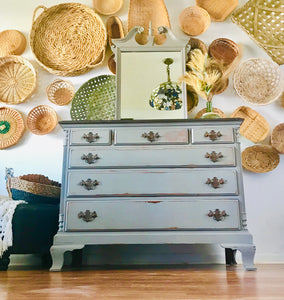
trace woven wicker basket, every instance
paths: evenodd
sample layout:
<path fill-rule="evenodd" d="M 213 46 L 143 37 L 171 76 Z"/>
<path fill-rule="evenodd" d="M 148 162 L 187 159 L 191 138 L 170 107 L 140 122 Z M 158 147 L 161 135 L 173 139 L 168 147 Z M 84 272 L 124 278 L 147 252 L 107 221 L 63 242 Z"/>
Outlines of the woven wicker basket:
<path fill-rule="evenodd" d="M 71 82 L 60 79 L 56 79 L 47 87 L 46 91 L 48 99 L 53 103 L 60 106 L 66 105 L 71 102 L 75 94 L 75 89 Z"/>
<path fill-rule="evenodd" d="M 49 133 L 56 127 L 57 123 L 57 115 L 54 109 L 49 106 L 45 105 L 40 105 L 35 107 L 29 112 L 29 113 L 27 117 L 27 126 L 28 128 L 33 134 L 42 135 Z"/>
<path fill-rule="evenodd" d="M 6 174 L 6 182 L 7 190 L 10 196 L 15 200 L 24 200 L 30 203 L 36 203 L 40 204 L 41 203 L 58 204 L 60 197 L 61 184 L 55 181 L 51 180 L 47 177 L 43 175 L 37 174 L 30 174 L 17 177 L 12 177 L 8 174 Z"/>
<path fill-rule="evenodd" d="M 148 41 L 148 36 L 149 26 L 150 20 L 153 31 L 154 41 L 157 44 L 161 44 L 165 42 L 166 38 L 165 34 L 158 34 L 158 26 L 165 26 L 169 28 L 171 27 L 168 13 L 167 9 L 163 0 L 130 0 L 129 8 L 128 13 L 128 31 L 136 26 L 141 26 L 145 29 L 142 33 L 136 36 L 136 41 L 140 44 L 146 44 Z"/>
<path fill-rule="evenodd" d="M 76 121 L 85 120 L 111 120 L 115 118 L 116 85 L 116 80 L 114 75 L 100 75 L 89 80 L 80 87 L 77 91 L 73 99 L 70 111 L 71 119 Z"/>
<path fill-rule="evenodd" d="M 240 134 L 244 136 L 246 138 L 254 142 L 255 143 L 259 142 L 265 139 L 268 135 L 270 131 L 270 126 L 269 124 L 264 117 L 254 110 L 252 108 L 244 106 L 241 106 L 236 109 L 231 115 L 232 118 L 243 118 L 244 120 L 240 127 Z"/>
<path fill-rule="evenodd" d="M 256 145 L 246 148 L 242 153 L 242 166 L 249 171 L 257 173 L 263 173 L 271 171 L 277 167 L 279 163 L 280 160 L 279 155 L 275 149 L 268 145 Z"/>
<path fill-rule="evenodd" d="M 218 108 L 213 108 L 213 113 L 219 114 L 218 115 L 222 118 L 226 118 L 226 116 L 223 111 Z M 196 114 L 195 119 L 198 119 L 202 117 L 206 112 L 206 108 L 205 108 L 201 110 Z"/>
<path fill-rule="evenodd" d="M 29 61 L 19 56 L 11 55 L 12 56 L 0 57 L 0 101 L 4 102 L 8 104 L 17 104 L 23 102 L 31 96 L 36 86 L 36 74 L 35 70 L 32 65 Z"/>
<path fill-rule="evenodd" d="M 53 74 L 61 76 L 73 76 L 82 74 L 94 68 L 104 60 L 107 37 L 105 26 L 100 17 L 88 6 L 77 3 L 63 3 L 48 8 L 41 6 L 37 7 L 34 12 L 33 21 L 30 37 L 30 45 L 38 63 L 48 71 Z M 39 9 L 43 9 L 43 11 L 36 19 L 36 14 Z"/>
<path fill-rule="evenodd" d="M 120 10 L 122 6 L 124 1 L 122 0 L 93 0 L 93 6 L 96 11 L 101 14 L 106 15 L 110 15 L 114 14 Z"/>
<path fill-rule="evenodd" d="M 271 1 L 263 0 L 250 0 L 243 6 L 233 12 L 232 17 L 232 21 L 242 28 L 260 47 L 262 47 L 273 60 L 280 65 L 284 63 L 284 51 L 283 28 L 283 21 L 284 15 L 283 0 L 275 0 Z"/>
<path fill-rule="evenodd" d="M 282 93 L 283 87 L 283 82 L 280 69 L 277 64 L 269 60 L 258 58 L 253 58 L 245 61 L 237 67 L 233 75 L 233 81 L 234 87 L 239 96 L 245 101 L 251 104 L 258 105 L 265 105 L 270 103 L 278 99 Z"/>
<path fill-rule="evenodd" d="M 8 148 L 9 147 L 18 143 L 18 142 L 22 136 L 25 130 L 24 121 L 21 115 L 17 110 L 7 107 L 0 107 L 0 149 Z"/>
<path fill-rule="evenodd" d="M 284 123 L 279 123 L 273 130 L 271 136 L 271 143 L 272 147 L 278 151 L 279 153 L 284 154 Z"/>
<path fill-rule="evenodd" d="M 26 39 L 23 33 L 17 30 L 5 30 L 1 32 L 0 33 L 0 56 L 16 55 L 20 55 L 25 51 L 26 45 Z"/>

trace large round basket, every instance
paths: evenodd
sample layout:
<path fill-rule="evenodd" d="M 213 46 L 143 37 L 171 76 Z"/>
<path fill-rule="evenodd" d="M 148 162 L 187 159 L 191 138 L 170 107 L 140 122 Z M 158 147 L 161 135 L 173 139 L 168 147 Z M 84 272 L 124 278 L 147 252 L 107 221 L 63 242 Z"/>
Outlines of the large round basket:
<path fill-rule="evenodd" d="M 277 64 L 270 60 L 258 58 L 253 58 L 245 61 L 237 67 L 233 75 L 233 84 L 236 91 L 241 98 L 245 101 L 251 104 L 256 105 L 265 105 L 270 103 L 278 99 L 282 93 L 283 87 L 283 81 L 281 77 L 281 70 Z"/>
<path fill-rule="evenodd" d="M 245 149 L 242 153 L 242 166 L 249 171 L 257 173 L 265 173 L 271 171 L 277 167 L 279 163 L 280 160 L 279 155 L 276 150 L 272 147 L 268 145 L 255 145 Z"/>
<path fill-rule="evenodd" d="M 10 55 L 11 56 L 0 57 L 0 101 L 4 102 L 7 104 L 17 104 L 23 102 L 30 97 L 34 90 L 36 86 L 36 74 L 35 70 L 30 62 L 20 56 Z"/>
<path fill-rule="evenodd" d="M 21 115 L 17 110 L 7 107 L 0 107 L 0 149 L 8 148 L 9 147 L 18 143 L 18 142 L 22 136 L 25 130 L 24 121 Z"/>
<path fill-rule="evenodd" d="M 85 5 L 77 3 L 63 3 L 48 8 L 41 6 L 37 7 L 34 12 L 33 21 L 30 37 L 30 45 L 38 63 L 48 71 L 53 74 L 61 76 L 73 76 L 82 74 L 92 69 L 102 62 L 104 58 L 107 38 L 106 28 L 99 15 L 94 12 L 94 10 Z M 43 8 L 43 12 L 36 18 L 37 12 Z"/>

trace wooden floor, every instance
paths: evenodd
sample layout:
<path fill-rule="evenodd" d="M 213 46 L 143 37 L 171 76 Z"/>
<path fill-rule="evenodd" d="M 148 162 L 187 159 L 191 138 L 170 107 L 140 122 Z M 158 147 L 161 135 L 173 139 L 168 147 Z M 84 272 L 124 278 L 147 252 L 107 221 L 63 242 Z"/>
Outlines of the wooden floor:
<path fill-rule="evenodd" d="M 284 299 L 284 265 L 257 265 L 257 271 L 244 271 L 242 266 L 227 267 L 222 265 L 190 266 L 160 266 L 111 268 L 89 269 L 66 269 L 61 272 L 50 272 L 46 270 L 20 270 L 12 269 L 0 272 L 0 299 L 18 300 L 29 299 L 105 299 L 161 299 L 165 300 L 176 299 L 247 299 L 252 300 L 266 299 L 264 300 Z"/>

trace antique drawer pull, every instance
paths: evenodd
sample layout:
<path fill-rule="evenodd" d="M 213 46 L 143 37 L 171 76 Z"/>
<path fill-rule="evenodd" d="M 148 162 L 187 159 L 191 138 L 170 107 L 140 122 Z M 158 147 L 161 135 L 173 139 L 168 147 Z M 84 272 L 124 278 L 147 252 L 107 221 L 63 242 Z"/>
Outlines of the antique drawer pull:
<path fill-rule="evenodd" d="M 93 164 L 95 161 L 99 159 L 99 156 L 97 154 L 93 155 L 92 153 L 88 153 L 87 155 L 83 154 L 85 155 L 82 155 L 81 159 L 84 160 L 85 160 L 85 162 L 89 164 Z"/>
<path fill-rule="evenodd" d="M 94 180 L 94 181 L 89 178 L 85 181 L 83 179 L 80 183 L 80 185 L 85 187 L 85 189 L 89 190 L 93 190 L 98 184 L 99 186 L 99 182 L 96 180 Z"/>
<path fill-rule="evenodd" d="M 160 139 L 160 137 L 159 133 L 155 133 L 152 131 L 148 132 L 150 133 L 144 133 L 141 135 L 143 138 L 147 138 L 148 140 L 148 141 L 152 142 L 158 139 L 159 137 Z"/>
<path fill-rule="evenodd" d="M 205 154 L 206 159 L 207 158 L 211 158 L 209 159 L 213 162 L 216 162 L 220 159 L 218 158 L 222 158 L 223 156 L 221 152 L 217 153 L 214 151 L 212 151 L 210 155 L 208 152 Z"/>
<path fill-rule="evenodd" d="M 209 217 L 213 217 L 213 219 L 219 222 L 219 221 L 223 221 L 225 218 L 225 217 L 229 216 L 226 212 L 225 210 L 221 211 L 219 209 L 215 209 L 214 213 L 211 209 L 208 214 Z"/>
<path fill-rule="evenodd" d="M 219 130 L 217 133 L 213 130 L 211 130 L 210 133 L 206 132 L 205 131 L 204 137 L 210 137 L 208 138 L 212 141 L 215 141 L 217 138 L 222 136 L 222 135 Z"/>
<path fill-rule="evenodd" d="M 99 140 L 99 136 L 96 132 L 95 134 L 92 132 L 87 133 L 89 134 L 84 134 L 83 137 L 83 139 L 85 139 L 90 143 L 95 142 L 98 138 Z"/>
<path fill-rule="evenodd" d="M 86 210 L 85 213 L 83 212 L 82 211 L 78 213 L 78 218 L 81 219 L 86 222 L 90 222 L 94 220 L 97 216 L 97 213 L 95 211 L 91 212 L 89 211 L 91 210 Z"/>
<path fill-rule="evenodd" d="M 213 179 L 208 178 L 206 182 L 206 184 L 210 184 L 214 189 L 215 187 L 215 189 L 220 187 L 221 184 L 222 186 L 225 182 L 223 178 L 219 179 L 216 177 L 211 178 Z"/>

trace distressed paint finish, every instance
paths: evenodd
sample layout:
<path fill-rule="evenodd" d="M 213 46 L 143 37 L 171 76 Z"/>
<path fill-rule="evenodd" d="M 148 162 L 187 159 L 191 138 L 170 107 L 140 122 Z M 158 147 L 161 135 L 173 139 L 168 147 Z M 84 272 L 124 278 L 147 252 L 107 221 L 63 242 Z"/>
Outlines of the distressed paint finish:
<path fill-rule="evenodd" d="M 249 270 L 255 269 L 253 263 L 255 248 L 252 238 L 246 227 L 246 215 L 243 191 L 241 159 L 238 132 L 242 119 L 218 119 L 208 120 L 98 121 L 74 122 L 70 121 L 60 122 L 66 133 L 62 179 L 62 188 L 60 208 L 60 229 L 54 238 L 54 244 L 51 249 L 53 264 L 51 270 L 60 270 L 64 262 L 64 252 L 81 248 L 85 245 L 104 244 L 185 244 L 190 243 L 227 245 L 232 251 L 239 250 L 242 254 L 244 267 Z M 220 133 L 215 140 L 210 139 L 206 133 L 212 130 Z M 90 132 L 91 141 L 96 134 L 100 137 L 90 142 L 83 136 Z M 221 211 L 222 218 L 214 218 L 213 211 Z M 95 160 L 86 161 L 87 156 L 95 156 Z M 93 218 L 81 218 L 86 215 Z M 213 153 L 213 160 L 209 156 Z M 97 184 L 88 184 L 93 181 Z"/>

